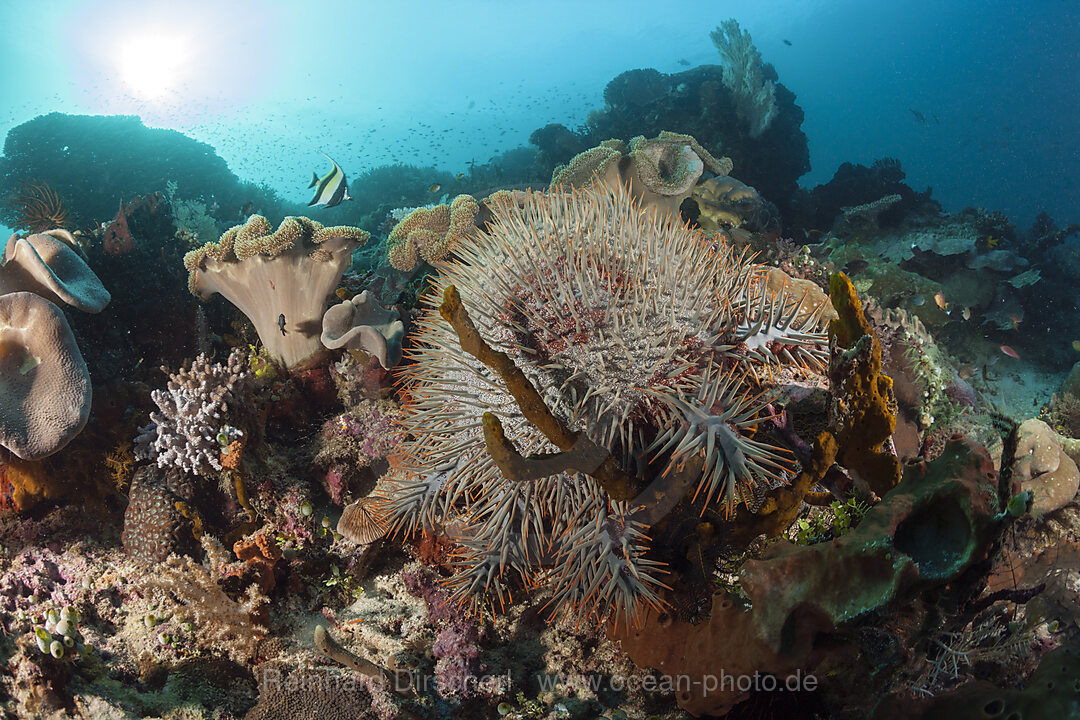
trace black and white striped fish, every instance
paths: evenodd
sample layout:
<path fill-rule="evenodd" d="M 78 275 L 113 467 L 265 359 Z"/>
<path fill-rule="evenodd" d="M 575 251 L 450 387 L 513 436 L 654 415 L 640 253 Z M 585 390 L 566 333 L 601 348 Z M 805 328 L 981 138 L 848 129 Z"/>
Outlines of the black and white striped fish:
<path fill-rule="evenodd" d="M 343 201 L 352 199 L 348 193 L 347 183 L 345 175 L 338 164 L 325 153 L 321 153 L 330 160 L 334 168 L 320 179 L 315 172 L 309 188 L 316 187 L 316 194 L 308 204 L 308 206 L 323 205 L 327 207 L 334 207 Z"/>

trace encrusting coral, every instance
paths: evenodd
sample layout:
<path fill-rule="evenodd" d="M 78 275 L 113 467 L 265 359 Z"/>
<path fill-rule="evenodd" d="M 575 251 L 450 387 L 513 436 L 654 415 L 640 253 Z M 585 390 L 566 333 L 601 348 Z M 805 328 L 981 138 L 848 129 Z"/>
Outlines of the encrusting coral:
<path fill-rule="evenodd" d="M 631 621 L 643 604 L 656 604 L 661 569 L 645 555 L 647 526 L 655 518 L 639 504 L 614 501 L 601 470 L 611 460 L 610 476 L 668 474 L 691 458 L 705 456 L 689 487 L 701 508 L 718 500 L 730 512 L 740 501 L 757 508 L 767 491 L 781 484 L 789 462 L 783 450 L 752 435 L 770 395 L 755 376 L 756 370 L 822 366 L 824 338 L 817 313 L 805 313 L 799 297 L 766 291 L 766 272 L 722 244 L 716 246 L 663 212 L 643 212 L 624 187 L 593 184 L 579 191 L 528 194 L 523 201 L 495 202 L 492 223 L 456 248 L 457 262 L 445 264 L 436 285 L 445 298 L 439 315 L 432 306 L 420 323 L 416 364 L 409 366 L 409 393 L 396 481 L 382 491 L 382 508 L 392 532 L 448 531 L 463 547 L 458 572 L 449 582 L 457 600 L 478 608 L 505 603 L 511 592 L 510 569 L 528 586 L 545 583 L 555 587 L 553 605 L 596 617 L 611 609 Z"/>
<path fill-rule="evenodd" d="M 391 230 L 387 242 L 387 254 L 392 266 L 403 272 L 411 271 L 420 259 L 432 265 L 448 255 L 458 239 L 471 231 L 480 206 L 471 195 L 457 195 L 449 205 L 444 203 L 431 207 L 419 207 L 403 219 Z"/>
<path fill-rule="evenodd" d="M 286 217 L 275 232 L 264 216 L 252 215 L 243 226 L 235 226 L 222 235 L 218 242 L 211 242 L 184 255 L 184 264 L 189 273 L 189 291 L 204 300 L 218 292 L 239 308 L 252 322 L 269 354 L 287 369 L 299 369 L 316 363 L 326 352 L 319 338 L 327 299 L 332 296 L 342 275 L 351 262 L 351 251 L 367 242 L 370 234 L 358 228 L 345 226 L 328 227 L 304 217 Z"/>

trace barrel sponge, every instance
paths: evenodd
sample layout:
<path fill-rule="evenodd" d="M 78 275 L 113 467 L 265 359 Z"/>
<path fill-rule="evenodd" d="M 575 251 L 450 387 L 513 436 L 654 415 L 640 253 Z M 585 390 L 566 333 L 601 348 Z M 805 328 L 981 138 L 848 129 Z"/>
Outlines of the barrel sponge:
<path fill-rule="evenodd" d="M 450 252 L 455 241 L 462 235 L 472 231 L 475 219 L 479 211 L 479 203 L 470 195 L 461 194 L 454 198 L 450 205 L 444 203 L 433 207 L 422 207 L 415 210 L 399 222 L 388 235 L 387 252 L 391 265 L 404 273 L 412 270 L 420 258 L 431 265 L 445 258 Z"/>
<path fill-rule="evenodd" d="M 82 430 L 88 420 L 91 402 L 91 385 L 89 373 L 68 323 L 60 309 L 50 301 L 30 292 L 14 292 L 0 295 L 0 444 L 22 459 L 35 460 L 48 456 L 62 448 Z"/>
<path fill-rule="evenodd" d="M 286 369 L 307 367 L 317 362 L 325 350 L 320 341 L 323 312 L 341 277 L 351 262 L 352 251 L 367 241 L 369 234 L 358 228 L 346 226 L 326 227 L 305 217 L 286 217 L 275 232 L 265 217 L 253 214 L 244 225 L 231 228 L 216 241 L 185 254 L 184 264 L 189 273 L 189 291 L 204 300 L 218 292 L 235 305 L 252 321 L 267 352 Z"/>
<path fill-rule="evenodd" d="M 23 239 L 14 234 L 8 241 L 0 268 L 0 294 L 21 291 L 31 292 L 58 304 L 63 303 L 91 313 L 99 313 L 112 298 L 99 279 L 75 249 L 78 245 L 70 233 L 61 229 L 31 235 Z"/>

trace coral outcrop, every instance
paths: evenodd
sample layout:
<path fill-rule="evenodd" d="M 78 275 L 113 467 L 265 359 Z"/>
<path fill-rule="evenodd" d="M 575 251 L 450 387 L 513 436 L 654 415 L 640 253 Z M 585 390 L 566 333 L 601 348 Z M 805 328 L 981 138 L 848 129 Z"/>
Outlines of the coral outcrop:
<path fill-rule="evenodd" d="M 402 472 L 382 490 L 382 510 L 392 531 L 411 533 L 442 529 L 463 546 L 459 572 L 449 581 L 456 599 L 478 610 L 505 604 L 518 585 L 550 584 L 556 590 L 552 605 L 597 618 L 612 606 L 620 617 L 632 619 L 643 605 L 656 603 L 661 571 L 646 554 L 648 525 L 656 518 L 638 512 L 638 503 L 618 502 L 627 488 L 687 464 L 699 469 L 679 491 L 669 488 L 668 509 L 691 490 L 698 508 L 714 504 L 731 512 L 738 503 L 757 508 L 770 489 L 782 484 L 788 460 L 783 450 L 752 434 L 771 395 L 763 379 L 766 368 L 799 372 L 799 366 L 822 367 L 824 339 L 818 313 L 804 313 L 800 296 L 766 290 L 766 272 L 722 244 L 714 245 L 665 213 L 644 212 L 621 185 L 593 184 L 572 193 L 552 191 L 494 203 L 492 223 L 458 248 L 459 262 L 446 264 L 436 284 L 444 303 L 429 308 L 420 325 L 416 364 L 409 368 L 409 401 L 403 427 L 407 435 L 395 464 Z M 657 486 L 644 503 L 660 516 Z"/>
<path fill-rule="evenodd" d="M 716 159 L 691 136 L 665 131 L 656 138 L 635 137 L 627 144 L 619 140 L 609 140 L 572 158 L 568 164 L 556 167 L 551 182 L 551 186 L 580 187 L 596 179 L 613 187 L 618 182 L 628 185 L 631 195 L 643 205 L 677 217 L 681 203 L 693 192 L 696 183 L 706 169 L 720 176 L 726 176 L 733 168 L 729 158 Z"/>
<path fill-rule="evenodd" d="M 716 684 L 715 668 L 722 668 L 730 677 L 770 674 L 780 677 L 811 671 L 821 655 L 814 655 L 820 635 L 859 621 L 874 611 L 911 598 L 913 593 L 948 582 L 984 556 L 998 529 L 994 515 L 998 505 L 997 477 L 987 451 L 955 437 L 937 461 L 908 465 L 902 482 L 865 516 L 856 529 L 830 542 L 806 546 L 779 543 L 763 559 L 747 562 L 739 577 L 750 607 L 726 590 L 714 595 L 711 616 L 704 625 L 695 625 L 649 609 L 642 627 L 611 631 L 639 666 L 655 668 L 668 676 L 690 679 L 675 695 L 680 705 L 695 716 L 724 714 L 748 696 L 748 689 Z"/>
<path fill-rule="evenodd" d="M 304 217 L 287 217 L 274 232 L 265 217 L 253 214 L 244 225 L 231 228 L 221 238 L 185 255 L 184 266 L 189 272 L 189 291 L 204 300 L 218 292 L 239 308 L 253 323 L 263 344 L 274 359 L 288 369 L 299 369 L 314 364 L 326 351 L 319 339 L 327 300 L 332 296 L 342 275 L 351 262 L 352 251 L 366 242 L 370 234 L 356 227 L 326 227 Z"/>

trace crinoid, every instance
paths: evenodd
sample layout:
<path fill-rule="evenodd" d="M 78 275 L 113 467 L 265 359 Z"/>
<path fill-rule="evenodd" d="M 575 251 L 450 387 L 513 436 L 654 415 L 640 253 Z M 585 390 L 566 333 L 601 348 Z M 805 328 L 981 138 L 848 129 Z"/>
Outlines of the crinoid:
<path fill-rule="evenodd" d="M 783 485 L 790 462 L 784 450 L 752 436 L 766 405 L 776 397 L 767 382 L 787 367 L 822 367 L 825 337 L 818 311 L 808 311 L 802 298 L 766 289 L 766 269 L 724 245 L 706 241 L 701 233 L 635 203 L 625 190 L 595 183 L 582 190 L 530 194 L 491 201 L 494 216 L 486 231 L 459 238 L 454 261 L 442 263 L 436 285 L 440 295 L 453 284 L 480 334 L 521 368 L 557 420 L 609 451 L 624 471 L 648 482 L 699 458 L 695 503 L 722 502 L 730 514 L 740 501 L 755 508 L 769 489 Z M 492 412 L 523 457 L 558 450 L 525 416 L 501 377 L 464 350 L 453 328 L 429 298 L 412 364 L 407 369 L 408 401 L 404 425 L 409 435 L 381 492 L 381 511 L 391 533 L 445 532 L 459 544 L 458 573 L 447 582 L 458 600 L 474 611 L 509 602 L 512 588 L 552 587 L 551 605 L 595 621 L 613 610 L 632 623 L 644 605 L 658 606 L 663 564 L 649 557 L 646 501 L 616 502 L 591 475 L 567 471 L 525 481 L 504 477 L 485 445 L 482 415 Z"/>
<path fill-rule="evenodd" d="M 36 181 L 26 181 L 21 184 L 13 204 L 19 218 L 17 223 L 19 228 L 31 233 L 38 233 L 53 229 L 66 228 L 66 212 L 58 195 L 47 183 Z"/>

